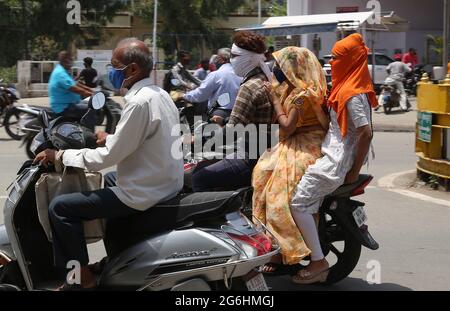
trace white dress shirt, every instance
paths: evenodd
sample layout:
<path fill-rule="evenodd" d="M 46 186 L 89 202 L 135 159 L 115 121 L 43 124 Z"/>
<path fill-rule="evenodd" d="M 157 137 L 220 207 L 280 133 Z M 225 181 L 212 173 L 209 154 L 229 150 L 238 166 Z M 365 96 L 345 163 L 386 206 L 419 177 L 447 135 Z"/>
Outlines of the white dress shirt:
<path fill-rule="evenodd" d="M 135 83 L 125 96 L 125 105 L 115 133 L 107 136 L 105 147 L 101 147 L 94 149 L 66 150 L 63 155 L 63 164 L 67 166 L 82 168 L 92 171 L 99 171 L 117 164 L 117 186 L 110 188 L 124 204 L 132 208 L 143 211 L 155 205 L 176 195 L 181 189 L 183 185 L 183 159 L 180 148 L 175 143 L 180 137 L 171 133 L 179 124 L 179 113 L 169 95 L 159 87 L 152 85 L 149 78 Z"/>

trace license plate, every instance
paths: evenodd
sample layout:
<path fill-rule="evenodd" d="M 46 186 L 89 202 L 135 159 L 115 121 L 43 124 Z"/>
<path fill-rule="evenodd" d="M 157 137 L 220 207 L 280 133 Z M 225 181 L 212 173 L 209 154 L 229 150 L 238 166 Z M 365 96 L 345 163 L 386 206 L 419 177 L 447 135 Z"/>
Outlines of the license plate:
<path fill-rule="evenodd" d="M 245 276 L 247 289 L 250 291 L 269 291 L 269 290 L 263 275 L 261 274 L 263 273 L 255 272 L 251 272 L 246 277 Z"/>
<path fill-rule="evenodd" d="M 358 207 L 357 209 L 353 211 L 353 216 L 358 227 L 361 227 L 367 220 L 367 216 L 363 207 Z"/>

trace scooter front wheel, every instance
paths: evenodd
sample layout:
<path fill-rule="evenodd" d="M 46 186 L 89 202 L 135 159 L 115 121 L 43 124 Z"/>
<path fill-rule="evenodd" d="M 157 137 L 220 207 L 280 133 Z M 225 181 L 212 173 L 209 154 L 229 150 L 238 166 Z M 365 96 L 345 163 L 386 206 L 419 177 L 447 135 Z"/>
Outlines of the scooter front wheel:
<path fill-rule="evenodd" d="M 33 159 L 35 158 L 35 154 L 31 151 L 31 145 L 33 141 L 34 137 L 34 136 L 32 137 L 26 137 L 25 140 L 26 138 L 25 150 L 27 155 L 29 159 Z"/>
<path fill-rule="evenodd" d="M 21 132 L 19 121 L 20 121 L 22 112 L 21 112 L 14 107 L 13 107 L 6 110 L 5 115 L 3 122 L 3 124 L 5 128 L 5 130 L 10 137 L 15 140 L 20 140 L 24 137 L 25 133 Z"/>
<path fill-rule="evenodd" d="M 16 291 L 20 291 L 22 290 L 18 287 L 14 285 L 10 284 L 0 284 L 0 292 L 9 292 Z"/>

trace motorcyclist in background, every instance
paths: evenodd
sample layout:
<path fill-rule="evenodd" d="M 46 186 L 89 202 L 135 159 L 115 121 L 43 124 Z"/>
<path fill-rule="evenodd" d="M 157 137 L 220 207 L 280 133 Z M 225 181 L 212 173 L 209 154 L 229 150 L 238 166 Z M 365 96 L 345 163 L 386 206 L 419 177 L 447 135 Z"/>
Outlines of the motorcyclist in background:
<path fill-rule="evenodd" d="M 200 80 L 195 77 L 188 71 L 186 67 L 190 64 L 191 56 L 189 52 L 185 51 L 180 51 L 178 54 L 178 62 L 171 70 L 172 79 L 177 79 L 180 83 L 180 87 L 188 90 L 192 90 L 196 88 L 201 84 L 201 80 Z"/>
<path fill-rule="evenodd" d="M 233 108 L 242 79 L 242 78 L 236 75 L 230 63 L 231 51 L 229 48 L 223 48 L 218 50 L 218 54 L 215 61 L 216 63 L 217 70 L 209 74 L 198 88 L 187 93 L 183 97 L 184 100 L 194 103 L 200 103 L 208 100 L 208 109 L 213 109 L 210 116 L 219 116 L 224 119 L 229 117 Z M 221 95 L 227 94 L 228 100 L 223 107 L 220 103 L 216 103 Z"/>
<path fill-rule="evenodd" d="M 404 88 L 403 81 L 405 74 L 411 71 L 411 69 L 409 65 L 402 62 L 401 59 L 401 55 L 395 54 L 395 62 L 391 63 L 387 66 L 386 70 L 389 75 L 385 80 L 385 84 L 390 85 L 395 85 L 397 89 L 400 93 L 400 106 L 403 111 L 408 111 L 407 102 L 407 95 Z M 383 106 L 384 102 L 383 96 L 379 96 L 378 100 L 379 106 Z"/>
<path fill-rule="evenodd" d="M 76 119 L 80 119 L 88 111 L 88 104 L 81 102 L 82 97 L 88 97 L 93 94 L 93 90 L 81 83 L 77 83 L 73 78 L 70 72 L 73 65 L 73 59 L 71 54 L 66 51 L 61 51 L 58 56 L 59 63 L 55 68 L 51 74 L 49 82 L 49 93 L 51 109 L 55 114 Z"/>

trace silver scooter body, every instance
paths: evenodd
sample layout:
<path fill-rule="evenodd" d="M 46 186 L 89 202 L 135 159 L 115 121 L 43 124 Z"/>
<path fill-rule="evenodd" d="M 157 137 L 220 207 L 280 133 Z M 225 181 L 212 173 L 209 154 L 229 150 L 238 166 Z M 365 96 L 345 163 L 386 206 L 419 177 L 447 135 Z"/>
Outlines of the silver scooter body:
<path fill-rule="evenodd" d="M 175 227 L 149 236 L 111 257 L 99 278 L 99 289 L 149 290 L 211 290 L 211 282 L 219 281 L 230 287 L 231 279 L 239 278 L 270 261 L 271 257 L 279 252 L 279 247 L 275 244 L 262 254 L 235 239 L 236 236 L 241 236 L 250 241 L 255 240 L 251 236 L 258 232 L 253 224 L 234 207 L 231 212 L 210 221 L 205 220 L 196 226 L 196 216 L 188 216 Z M 56 273 L 53 266 L 51 246 L 38 222 L 35 202 L 30 201 L 34 198 L 34 184 L 42 172 L 42 168 L 31 166 L 23 170 L 9 188 L 9 194 L 4 209 L 5 226 L 0 226 L 0 256 L 11 263 L 17 264 L 24 282 L 23 289 L 33 290 L 50 288 L 57 284 Z M 240 204 L 240 194 L 236 192 L 224 193 L 188 194 L 179 202 L 195 201 L 202 205 L 206 200 L 210 211 L 214 204 L 212 197 L 217 197 L 217 204 Z M 197 209 L 199 216 L 206 211 L 203 209 Z M 227 197 L 231 197 L 231 202 L 227 201 Z M 194 207 L 186 205 L 186 209 Z M 207 196 L 202 201 L 201 196 Z"/>

